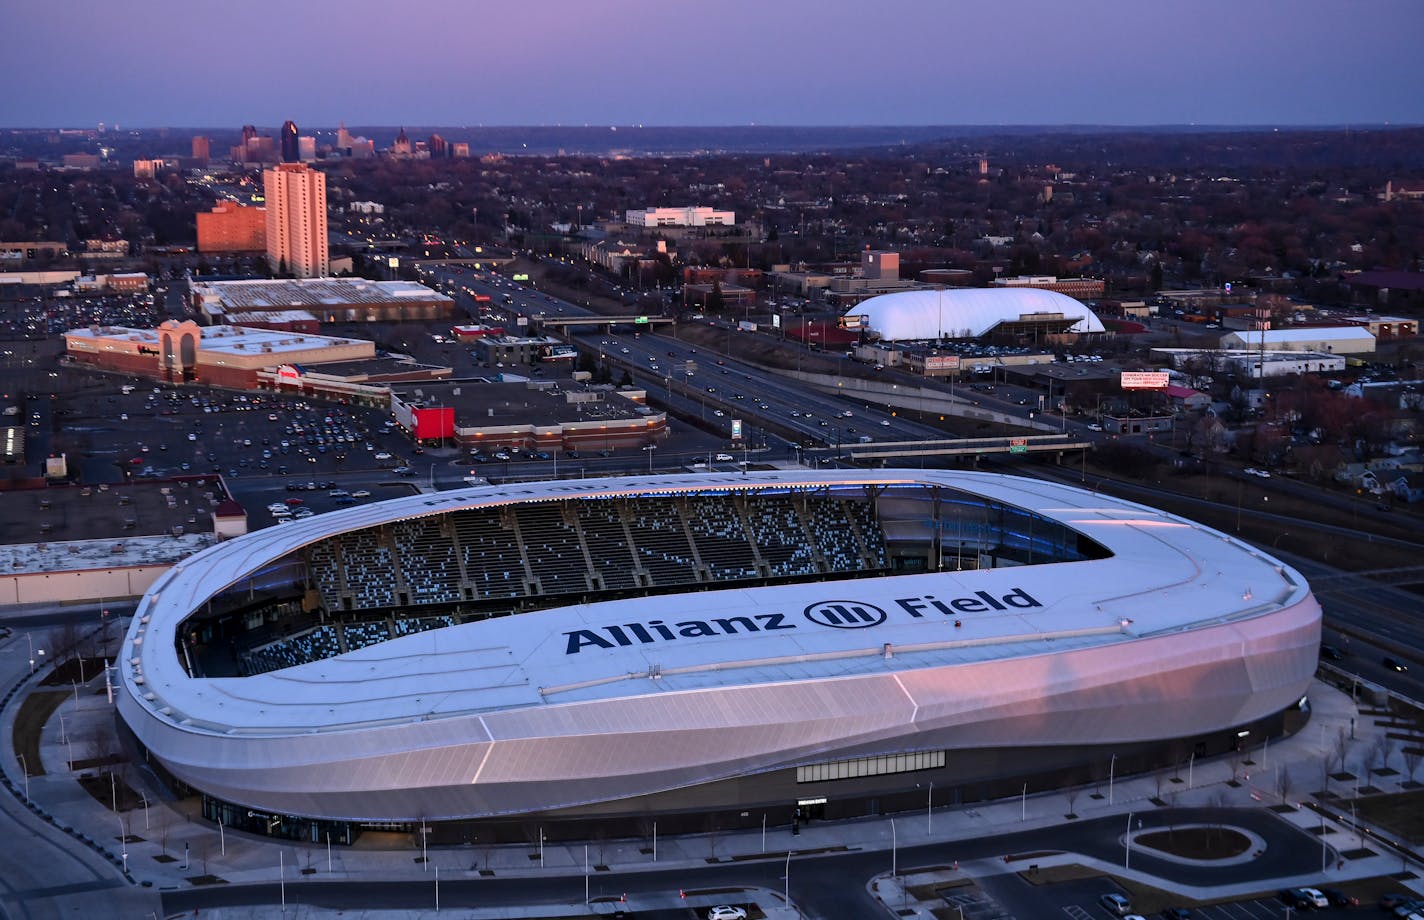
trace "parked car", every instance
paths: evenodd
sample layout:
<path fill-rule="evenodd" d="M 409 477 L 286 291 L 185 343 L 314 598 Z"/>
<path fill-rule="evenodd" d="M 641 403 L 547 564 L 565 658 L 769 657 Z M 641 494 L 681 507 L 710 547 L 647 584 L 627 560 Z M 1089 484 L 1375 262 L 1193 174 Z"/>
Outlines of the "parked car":
<path fill-rule="evenodd" d="M 1359 906 L 1359 899 L 1335 888 L 1320 888 L 1319 890 L 1326 898 L 1331 906 L 1350 907 Z"/>
<path fill-rule="evenodd" d="M 745 909 L 735 906 L 720 905 L 710 908 L 707 913 L 707 920 L 746 920 L 748 915 Z"/>
<path fill-rule="evenodd" d="M 1110 913 L 1118 917 L 1125 917 L 1131 912 L 1131 903 L 1127 897 L 1119 893 L 1105 893 L 1098 898 L 1101 906 Z"/>

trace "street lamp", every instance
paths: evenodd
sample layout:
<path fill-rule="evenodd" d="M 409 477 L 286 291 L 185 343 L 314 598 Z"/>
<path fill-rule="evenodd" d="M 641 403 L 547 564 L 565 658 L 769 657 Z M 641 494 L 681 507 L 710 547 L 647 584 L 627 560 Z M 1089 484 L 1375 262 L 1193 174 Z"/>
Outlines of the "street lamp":
<path fill-rule="evenodd" d="M 1110 766 L 1108 792 L 1108 804 L 1113 805 L 1113 787 L 1115 768 L 1116 754 L 1111 755 Z"/>
<path fill-rule="evenodd" d="M 29 647 L 29 665 L 31 675 L 36 671 L 37 658 L 42 666 L 43 662 L 42 657 L 44 653 L 43 648 L 36 650 L 34 646 L 31 634 L 27 632 L 26 637 Z"/>

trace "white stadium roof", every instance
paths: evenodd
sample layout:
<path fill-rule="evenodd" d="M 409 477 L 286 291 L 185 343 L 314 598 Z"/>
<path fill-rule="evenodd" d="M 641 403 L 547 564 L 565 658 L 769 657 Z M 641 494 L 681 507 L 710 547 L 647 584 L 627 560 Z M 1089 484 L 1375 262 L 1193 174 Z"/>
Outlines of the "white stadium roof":
<path fill-rule="evenodd" d="M 1084 304 L 1068 296 L 1050 291 L 1027 288 L 917 290 L 882 295 L 868 299 L 847 312 L 847 316 L 867 318 L 865 324 L 885 341 L 896 341 L 975 337 L 983 336 L 1002 323 L 1025 321 L 1056 314 L 1079 320 L 1069 330 L 1075 333 L 1105 332 L 1103 324 Z"/>

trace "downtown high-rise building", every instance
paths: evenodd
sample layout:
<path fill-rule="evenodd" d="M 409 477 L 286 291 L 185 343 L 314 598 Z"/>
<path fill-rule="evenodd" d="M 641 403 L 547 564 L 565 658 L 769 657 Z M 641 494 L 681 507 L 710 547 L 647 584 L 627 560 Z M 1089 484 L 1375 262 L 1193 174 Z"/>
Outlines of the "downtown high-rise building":
<path fill-rule="evenodd" d="M 281 163 L 296 163 L 300 161 L 299 146 L 299 135 L 298 128 L 292 120 L 288 120 L 283 123 L 280 132 L 280 143 Z"/>
<path fill-rule="evenodd" d="M 326 201 L 326 179 L 325 174 L 300 163 L 284 163 L 264 171 L 264 189 L 266 202 L 266 249 L 269 266 L 274 272 L 300 278 L 323 277 L 329 275 L 329 258 Z"/>

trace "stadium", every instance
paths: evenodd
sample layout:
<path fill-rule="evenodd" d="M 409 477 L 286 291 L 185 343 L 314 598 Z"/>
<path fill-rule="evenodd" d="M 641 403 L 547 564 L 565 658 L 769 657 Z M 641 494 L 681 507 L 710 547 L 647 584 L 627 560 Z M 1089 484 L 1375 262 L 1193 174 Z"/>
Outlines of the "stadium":
<path fill-rule="evenodd" d="M 1029 338 L 1066 334 L 1104 333 L 1105 329 L 1100 319 L 1084 304 L 1066 295 L 1046 290 L 1014 287 L 982 289 L 920 290 L 892 293 L 869 298 L 849 311 L 848 316 L 857 317 L 856 325 L 868 329 L 883 341 L 901 341 L 991 337 L 1000 339 Z"/>
<path fill-rule="evenodd" d="M 673 475 L 487 486 L 387 500 L 258 531 L 193 555 L 160 578 L 140 603 L 119 656 L 118 710 L 140 754 L 180 790 L 200 793 L 207 818 L 272 836 L 348 842 L 364 829 L 432 824 L 446 840 L 526 840 L 532 826 L 549 835 L 644 833 L 654 819 L 668 832 L 858 816 L 924 806 L 930 783 L 938 805 L 1037 791 L 1231 751 L 1296 727 L 1318 653 L 1321 613 L 1305 581 L 1287 565 L 1229 536 L 1157 510 L 1049 482 L 977 472 L 889 470 Z"/>

